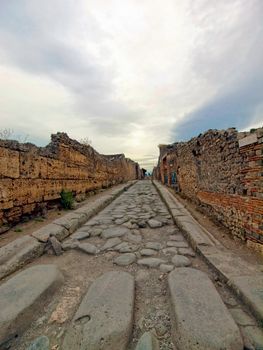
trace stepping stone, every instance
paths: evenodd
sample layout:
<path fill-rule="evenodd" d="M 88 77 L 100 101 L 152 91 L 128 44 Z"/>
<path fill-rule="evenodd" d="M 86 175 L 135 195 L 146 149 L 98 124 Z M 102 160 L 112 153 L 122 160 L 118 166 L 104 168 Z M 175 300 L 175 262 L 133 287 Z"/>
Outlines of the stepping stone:
<path fill-rule="evenodd" d="M 159 250 L 163 247 L 162 246 L 160 243 L 156 242 L 147 242 L 145 245 L 145 247 L 150 249 Z"/>
<path fill-rule="evenodd" d="M 15 239 L 15 240 L 0 248 L 0 279 L 6 276 L 20 268 L 24 265 L 36 258 L 42 255 L 44 252 L 45 244 L 41 243 L 36 239 L 28 235 Z"/>
<path fill-rule="evenodd" d="M 114 247 L 121 243 L 122 242 L 120 238 L 116 237 L 108 239 L 104 245 L 103 245 L 101 249 L 102 251 L 109 250 Z"/>
<path fill-rule="evenodd" d="M 50 339 L 45 336 L 41 336 L 37 338 L 32 342 L 31 342 L 27 350 L 49 350 L 50 348 L 49 344 L 50 344 L 49 340 Z"/>
<path fill-rule="evenodd" d="M 160 267 L 160 271 L 166 273 L 167 273 L 173 270 L 174 268 L 174 266 L 173 265 L 165 264 L 161 264 Z"/>
<path fill-rule="evenodd" d="M 136 346 L 135 350 L 159 350 L 159 343 L 157 338 L 150 332 L 145 332 L 141 337 L 138 342 L 137 346 Z"/>
<path fill-rule="evenodd" d="M 195 255 L 194 251 L 190 248 L 178 248 L 178 253 L 182 255 L 187 255 L 193 257 L 195 257 Z"/>
<path fill-rule="evenodd" d="M 191 265 L 191 261 L 186 257 L 182 255 L 176 255 L 172 258 L 172 262 L 175 266 L 176 267 L 186 267 Z"/>
<path fill-rule="evenodd" d="M 114 259 L 114 263 L 120 266 L 126 266 L 131 264 L 135 262 L 136 260 L 136 255 L 132 253 L 125 253 L 127 254 L 123 254 Z"/>
<path fill-rule="evenodd" d="M 36 313 L 43 304 L 48 299 L 53 296 L 56 290 L 61 284 L 63 281 L 63 277 L 56 265 L 38 265 L 26 269 L 16 275 L 5 282 L 0 287 L 0 348 L 3 343 L 11 338 L 21 335 L 32 322 Z"/>
<path fill-rule="evenodd" d="M 88 232 L 82 231 L 78 231 L 73 234 L 71 236 L 72 239 L 82 240 L 90 237 L 90 233 Z"/>
<path fill-rule="evenodd" d="M 80 243 L 77 248 L 85 253 L 95 255 L 93 254 L 97 254 L 99 252 L 98 248 L 94 245 L 89 243 Z"/>
<path fill-rule="evenodd" d="M 158 258 L 144 258 L 139 260 L 136 262 L 140 265 L 146 266 L 149 267 L 157 267 L 161 264 L 166 263 L 166 261 L 162 259 Z"/>
<path fill-rule="evenodd" d="M 101 236 L 106 239 L 116 237 L 120 237 L 131 232 L 130 231 L 128 228 L 124 227 L 116 226 L 118 227 L 111 227 L 107 229 L 102 232 Z"/>
<path fill-rule="evenodd" d="M 243 343 L 239 329 L 236 324 L 213 284 L 206 274 L 198 270 L 190 268 L 180 268 L 174 270 L 169 274 L 168 281 L 172 306 L 171 311 L 172 313 L 174 341 L 179 350 L 189 349 L 198 350 L 219 350 L 223 349 L 234 350 L 243 350 Z"/>
<path fill-rule="evenodd" d="M 178 252 L 178 251 L 176 247 L 167 247 L 169 248 L 165 248 L 162 250 L 164 254 L 172 255 L 173 254 L 177 254 Z"/>
<path fill-rule="evenodd" d="M 149 256 L 156 255 L 157 253 L 157 251 L 152 249 L 142 249 L 141 251 L 140 249 L 140 254 L 143 256 Z"/>
<path fill-rule="evenodd" d="M 189 247 L 188 243 L 184 242 L 168 241 L 167 244 L 168 247 L 172 247 L 183 248 L 189 248 Z"/>
<path fill-rule="evenodd" d="M 92 284 L 80 305 L 66 334 L 62 348 L 64 350 L 81 350 L 86 349 L 93 350 L 97 349 L 104 350 L 126 350 L 132 333 L 133 321 L 134 299 L 134 287 L 135 285 L 133 276 L 125 272 L 119 271 L 112 271 L 102 275 Z"/>
<path fill-rule="evenodd" d="M 150 227 L 151 228 L 158 228 L 162 227 L 163 223 L 162 225 L 162 222 L 159 221 L 154 219 L 150 219 L 149 221 L 148 219 L 148 224 Z"/>

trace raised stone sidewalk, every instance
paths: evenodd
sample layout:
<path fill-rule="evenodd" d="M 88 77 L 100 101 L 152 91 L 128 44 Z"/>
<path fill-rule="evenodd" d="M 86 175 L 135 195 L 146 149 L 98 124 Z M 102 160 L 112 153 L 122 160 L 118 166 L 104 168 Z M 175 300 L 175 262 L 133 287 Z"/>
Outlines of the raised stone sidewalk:
<path fill-rule="evenodd" d="M 166 187 L 157 181 L 152 182 L 168 207 L 173 219 L 182 231 L 194 250 L 203 257 L 206 262 L 215 270 L 221 280 L 226 283 L 237 296 L 241 300 L 260 323 L 263 323 L 263 274 L 259 266 L 255 266 L 250 264 L 239 257 L 234 253 L 225 247 L 209 232 L 194 219 L 188 211 L 170 192 Z"/>
<path fill-rule="evenodd" d="M 14 272 L 44 253 L 44 249 L 47 241 L 50 236 L 55 236 L 60 241 L 61 241 L 70 235 L 81 226 L 109 204 L 123 192 L 133 185 L 136 181 L 131 181 L 127 183 L 107 190 L 102 194 L 93 197 L 92 203 L 88 203 L 75 210 L 71 211 L 67 214 L 49 224 L 44 226 L 30 235 L 27 235 L 19 238 L 0 248 L 0 280 Z"/>

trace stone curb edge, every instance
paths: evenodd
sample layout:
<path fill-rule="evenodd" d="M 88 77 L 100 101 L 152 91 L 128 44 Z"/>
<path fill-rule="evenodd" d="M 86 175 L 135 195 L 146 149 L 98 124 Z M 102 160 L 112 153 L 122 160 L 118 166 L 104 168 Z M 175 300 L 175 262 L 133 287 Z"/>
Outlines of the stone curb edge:
<path fill-rule="evenodd" d="M 60 242 L 77 230 L 82 225 L 89 220 L 137 182 L 136 180 L 123 184 L 123 187 L 117 189 L 113 188 L 109 189 L 109 193 L 106 193 L 99 198 L 95 199 L 94 203 L 90 204 L 85 204 L 77 209 L 72 211 L 60 218 L 55 220 L 29 235 L 18 238 L 4 246 L 0 248 L 0 280 L 1 280 L 34 260 L 44 254 L 45 243 L 46 243 L 50 235 L 54 235 Z"/>
<path fill-rule="evenodd" d="M 263 322 L 263 318 L 262 299 L 259 306 L 258 299 L 254 299 L 253 293 L 253 289 L 249 290 L 243 287 L 237 282 L 239 277 L 245 279 L 251 277 L 260 282 L 259 288 L 256 288 L 258 293 L 262 293 L 262 276 L 255 274 L 255 276 L 244 275 L 236 276 L 228 276 L 224 269 L 220 269 L 220 265 L 215 265 L 209 255 L 209 250 L 220 251 L 225 248 L 222 245 L 208 244 L 201 243 L 201 244 L 194 240 L 194 235 L 186 229 L 178 217 L 178 215 L 173 214 L 173 211 L 171 207 L 171 201 L 162 190 L 162 186 L 165 190 L 166 188 L 164 185 L 156 181 L 152 181 L 153 184 L 157 191 L 168 208 L 173 220 L 180 229 L 187 240 L 192 247 L 203 259 L 213 270 L 216 274 L 221 282 L 225 283 L 230 289 L 244 304 L 247 308 L 254 316 L 261 325 Z M 184 206 L 180 202 L 179 204 L 183 210 L 185 215 L 196 222 L 196 221 Z M 203 230 L 205 235 L 208 231 L 204 228 L 198 222 L 198 224 Z"/>

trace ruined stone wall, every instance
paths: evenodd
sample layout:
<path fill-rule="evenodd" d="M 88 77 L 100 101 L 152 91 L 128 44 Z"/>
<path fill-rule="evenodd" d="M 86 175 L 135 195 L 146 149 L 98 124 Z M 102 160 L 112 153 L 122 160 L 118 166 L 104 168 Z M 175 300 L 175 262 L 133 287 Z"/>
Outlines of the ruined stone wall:
<path fill-rule="evenodd" d="M 88 145 L 83 145 L 76 141 L 71 139 L 65 133 L 59 133 L 51 136 L 51 143 L 42 149 L 31 144 L 21 144 L 15 141 L 0 140 L 0 226 L 12 223 L 19 221 L 22 217 L 40 210 L 53 200 L 58 200 L 62 189 L 70 190 L 76 195 L 84 194 L 88 192 L 107 187 L 130 180 L 136 179 L 140 177 L 140 169 L 138 164 L 128 159 L 122 154 L 109 156 L 101 155 Z"/>
<path fill-rule="evenodd" d="M 263 243 L 263 129 L 258 129 L 251 133 L 238 133 L 235 128 L 221 131 L 211 130 L 192 139 L 188 142 L 169 145 L 160 158 L 158 167 L 161 174 L 162 182 L 166 173 L 167 185 L 175 185 L 181 193 L 201 206 L 205 212 L 210 214 L 230 229 L 233 235 L 256 242 Z M 172 176 L 175 172 L 176 184 L 172 183 Z"/>

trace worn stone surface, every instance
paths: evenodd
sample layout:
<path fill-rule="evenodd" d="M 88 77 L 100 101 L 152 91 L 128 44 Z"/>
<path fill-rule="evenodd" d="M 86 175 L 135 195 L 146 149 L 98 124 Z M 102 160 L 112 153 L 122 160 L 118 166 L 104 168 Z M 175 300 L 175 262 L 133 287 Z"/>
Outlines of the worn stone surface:
<path fill-rule="evenodd" d="M 160 267 L 160 271 L 166 273 L 167 273 L 173 270 L 174 268 L 174 266 L 173 265 L 165 264 L 161 264 Z"/>
<path fill-rule="evenodd" d="M 158 228 L 162 226 L 162 222 L 159 221 L 154 219 L 150 219 L 149 221 L 148 219 L 148 224 L 150 227 L 151 228 Z"/>
<path fill-rule="evenodd" d="M 178 249 L 175 247 L 167 247 L 169 248 L 165 248 L 162 250 L 164 254 L 170 255 L 175 254 L 179 253 L 178 252 Z"/>
<path fill-rule="evenodd" d="M 132 331 L 133 319 L 134 297 L 134 279 L 129 273 L 118 271 L 113 271 L 104 274 L 93 283 L 82 301 L 64 340 L 63 346 L 63 350 L 80 350 L 84 349 L 95 350 L 126 350 Z"/>
<path fill-rule="evenodd" d="M 130 231 L 128 228 L 119 226 L 115 226 L 117 227 L 111 227 L 107 229 L 106 229 L 102 232 L 101 236 L 106 239 L 116 237 L 120 237 L 131 232 Z"/>
<path fill-rule="evenodd" d="M 233 318 L 238 325 L 243 326 L 256 326 L 256 323 L 254 319 L 253 319 L 246 313 L 241 309 L 237 308 L 236 308 L 229 310 Z"/>
<path fill-rule="evenodd" d="M 157 253 L 157 251 L 152 249 L 148 249 L 147 248 L 140 250 L 140 254 L 143 256 L 149 256 L 156 255 Z"/>
<path fill-rule="evenodd" d="M 27 349 L 28 350 L 48 350 L 50 349 L 49 345 L 50 345 L 49 339 L 45 336 L 41 336 L 37 338 L 32 342 L 31 343 Z"/>
<path fill-rule="evenodd" d="M 263 322 L 263 278 L 262 274 L 256 274 L 249 276 L 248 275 L 242 276 L 236 276 L 231 278 L 230 283 L 233 287 L 243 299 L 246 303 L 252 309 L 254 314 L 259 321 Z"/>
<path fill-rule="evenodd" d="M 167 263 L 166 262 L 166 261 L 162 259 L 158 258 L 142 258 L 144 259 L 140 259 L 136 262 L 140 265 L 143 265 L 149 267 L 157 267 L 161 264 Z"/>
<path fill-rule="evenodd" d="M 191 261 L 186 257 L 182 255 L 175 255 L 172 259 L 172 263 L 173 263 L 175 267 L 186 267 L 191 265 Z"/>
<path fill-rule="evenodd" d="M 99 251 L 99 249 L 94 245 L 90 243 L 79 243 L 77 247 L 77 248 L 85 253 L 95 255 L 93 254 L 97 254 Z"/>
<path fill-rule="evenodd" d="M 63 252 L 61 243 L 59 242 L 55 236 L 51 236 L 48 241 L 48 242 L 51 246 L 55 254 L 56 255 L 58 256 L 62 254 Z"/>
<path fill-rule="evenodd" d="M 192 256 L 190 257 L 195 257 L 195 255 L 194 251 L 190 248 L 178 248 L 178 254 Z"/>
<path fill-rule="evenodd" d="M 259 327 L 251 326 L 245 326 L 247 327 L 242 327 L 242 333 L 244 338 L 244 342 L 247 347 L 246 349 L 251 350 L 263 350 L 263 331 Z"/>
<path fill-rule="evenodd" d="M 139 234 L 134 234 L 130 232 L 122 239 L 124 239 L 128 241 L 136 243 L 140 243 L 142 240 L 142 236 Z"/>
<path fill-rule="evenodd" d="M 157 338 L 150 332 L 146 332 L 141 336 L 135 349 L 136 350 L 159 350 L 159 343 Z"/>
<path fill-rule="evenodd" d="M 131 264 L 135 262 L 136 260 L 136 255 L 132 253 L 125 253 L 127 254 L 123 254 L 114 259 L 114 263 L 121 266 L 126 266 Z"/>
<path fill-rule="evenodd" d="M 231 315 L 224 304 L 214 286 L 206 274 L 198 270 L 190 268 L 178 268 L 170 273 L 168 279 L 172 307 L 174 340 L 179 350 L 197 349 L 200 350 L 219 350 L 223 349 L 234 350 L 243 350 L 243 343 L 240 332 Z"/>
<path fill-rule="evenodd" d="M 19 238 L 12 242 L 0 248 L 0 279 L 6 276 L 20 268 L 24 265 L 33 260 L 33 259 L 42 255 L 44 251 L 44 244 L 39 242 L 35 238 L 26 235 L 26 236 Z"/>
<path fill-rule="evenodd" d="M 66 240 L 66 241 L 62 243 L 62 249 L 66 251 L 72 249 L 76 249 L 79 245 L 79 241 L 77 240 L 71 239 L 70 239 Z"/>
<path fill-rule="evenodd" d="M 185 248 L 188 248 L 189 247 L 188 243 L 181 241 L 168 241 L 167 243 L 167 247 Z"/>
<path fill-rule="evenodd" d="M 109 250 L 114 247 L 118 245 L 122 242 L 120 238 L 116 237 L 112 238 L 109 238 L 106 242 L 102 247 L 101 249 L 102 251 Z"/>
<path fill-rule="evenodd" d="M 157 251 L 161 249 L 162 247 L 161 243 L 157 242 L 148 242 L 145 244 L 145 248 L 157 250 Z"/>
<path fill-rule="evenodd" d="M 56 289 L 63 281 L 63 276 L 55 265 L 38 265 L 26 269 L 3 283 L 0 287 L 0 344 L 10 337 L 14 337 L 21 334 L 31 323 L 34 317 L 34 313 L 50 298 Z"/>
<path fill-rule="evenodd" d="M 73 234 L 71 236 L 72 239 L 83 240 L 90 237 L 90 233 L 88 231 L 84 231 L 81 229 L 80 229 Z"/>
<path fill-rule="evenodd" d="M 31 236 L 32 236 L 37 239 L 41 242 L 47 242 L 47 241 L 51 235 L 55 236 L 59 241 L 61 241 L 66 238 L 69 234 L 69 231 L 64 227 L 52 223 L 47 225 L 46 225 L 31 234 Z"/>

